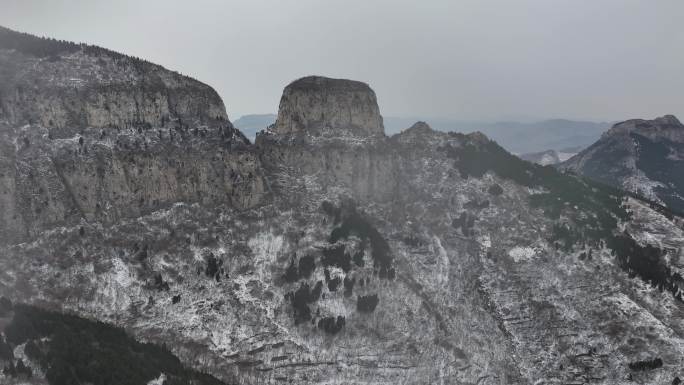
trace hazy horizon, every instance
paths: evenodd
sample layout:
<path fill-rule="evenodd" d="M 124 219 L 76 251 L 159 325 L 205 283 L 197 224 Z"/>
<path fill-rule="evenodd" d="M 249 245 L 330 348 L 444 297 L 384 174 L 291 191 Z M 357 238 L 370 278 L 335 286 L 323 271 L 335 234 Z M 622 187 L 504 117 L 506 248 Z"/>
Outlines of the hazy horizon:
<path fill-rule="evenodd" d="M 402 119 L 417 122 L 426 119 L 442 120 L 445 121 L 467 123 L 477 124 L 518 123 L 540 123 L 546 121 L 563 121 L 601 123 L 607 123 L 614 124 L 621 120 L 608 120 L 576 119 L 571 119 L 563 117 L 524 117 L 524 116 L 499 119 L 462 119 L 440 116 L 393 115 L 382 114 L 383 118 Z M 239 114 L 232 114 L 231 119 L 235 120 L 246 117 L 259 116 L 277 116 L 277 109 L 273 112 L 262 112 Z"/>
<path fill-rule="evenodd" d="M 391 1 L 234 1 L 224 2 L 198 1 L 191 4 L 176 1 L 120 2 L 89 1 L 1 0 L 0 25 L 41 36 L 94 44 L 146 59 L 198 79 L 214 87 L 223 98 L 231 120 L 244 115 L 276 112 L 282 88 L 294 79 L 311 74 L 367 81 L 376 92 L 383 116 L 412 117 L 421 116 L 468 121 L 535 121 L 556 118 L 602 122 L 639 118 L 648 119 L 667 114 L 684 115 L 684 77 L 679 74 L 684 64 L 684 29 L 679 25 L 684 3 L 672 0 L 653 2 L 614 0 L 595 2 L 525 0 L 516 2 L 438 1 L 419 4 Z"/>

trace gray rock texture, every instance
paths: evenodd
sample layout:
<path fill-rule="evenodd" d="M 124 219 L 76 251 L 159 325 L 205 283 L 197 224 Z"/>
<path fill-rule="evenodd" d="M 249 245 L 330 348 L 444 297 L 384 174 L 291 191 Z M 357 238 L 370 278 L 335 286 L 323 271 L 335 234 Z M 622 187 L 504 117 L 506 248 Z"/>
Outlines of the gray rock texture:
<path fill-rule="evenodd" d="M 384 134 L 382 119 L 374 91 L 366 84 L 361 82 L 343 79 L 334 79 L 317 76 L 310 76 L 296 80 L 285 87 L 281 100 L 277 119 L 272 131 L 281 134 L 305 131 L 310 134 L 318 134 L 324 132 L 331 132 L 335 133 L 343 131 L 360 136 L 376 136 Z"/>
<path fill-rule="evenodd" d="M 120 127 L 63 125 L 56 136 L 40 115 L 29 124 L 5 117 L 0 129 L 0 230 L 0 296 L 122 326 L 140 340 L 166 345 L 186 364 L 233 384 L 579 384 L 670 383 L 684 368 L 684 307 L 681 298 L 684 234 L 680 217 L 596 184 L 519 160 L 480 133 L 464 134 L 438 132 L 420 122 L 394 136 L 385 137 L 374 94 L 365 84 L 311 77 L 294 82 L 284 92 L 277 124 L 250 144 L 224 119 L 176 117 L 171 123 Z M 632 369 L 630 363 L 661 358 L 663 366 L 650 370 Z M 646 264 L 618 254 L 620 241 Z M 130 66 L 122 59 L 113 72 L 125 73 Z M 20 53 L 6 49 L 4 55 L 27 61 Z"/>
<path fill-rule="evenodd" d="M 562 164 L 560 169 L 569 170 L 599 181 L 636 193 L 680 212 L 684 212 L 684 127 L 675 116 L 669 115 L 651 120 L 634 119 L 619 123 L 603 134 L 597 142 Z"/>
<path fill-rule="evenodd" d="M 653 140 L 665 139 L 674 142 L 684 143 L 684 126 L 674 115 L 666 115 L 652 120 L 636 119 L 629 120 L 615 124 L 612 128 L 603 134 L 602 137 L 606 137 L 620 135 L 638 134 Z"/>
<path fill-rule="evenodd" d="M 72 45 L 48 57 L 17 49 L 0 49 L 0 203 L 0 243 L 31 239 L 40 231 L 54 226 L 76 223 L 83 219 L 112 223 L 122 218 L 138 216 L 180 201 L 250 207 L 258 203 L 263 192 L 257 157 L 248 148 L 246 138 L 228 122 L 223 102 L 212 88 L 192 79 L 147 62 L 95 47 Z"/>
<path fill-rule="evenodd" d="M 164 69 L 157 65 L 105 51 L 95 51 L 83 48 L 73 52 L 68 52 L 49 58 L 39 58 L 16 51 L 4 50 L 0 53 L 0 108 L 0 118 L 14 125 L 37 124 L 49 128 L 53 138 L 65 138 L 73 136 L 80 129 L 86 127 L 99 127 L 164 126 L 178 120 L 189 125 L 199 124 L 210 125 L 216 121 L 226 121 L 227 117 L 222 101 L 213 89 L 195 80 Z"/>

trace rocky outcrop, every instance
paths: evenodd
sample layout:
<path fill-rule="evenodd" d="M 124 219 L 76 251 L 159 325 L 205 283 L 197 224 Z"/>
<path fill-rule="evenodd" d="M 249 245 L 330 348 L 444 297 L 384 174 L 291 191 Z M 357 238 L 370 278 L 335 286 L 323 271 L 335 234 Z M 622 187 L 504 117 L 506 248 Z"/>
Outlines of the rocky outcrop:
<path fill-rule="evenodd" d="M 620 135 L 624 135 L 637 134 L 645 137 L 653 141 L 662 140 L 666 140 L 680 143 L 684 143 L 684 126 L 674 115 L 666 115 L 652 120 L 636 119 L 629 120 L 615 124 L 612 128 L 603 134 L 602 137 L 608 137 Z"/>
<path fill-rule="evenodd" d="M 684 127 L 675 116 L 669 115 L 651 120 L 634 119 L 616 124 L 601 137 L 597 142 L 562 164 L 560 169 L 569 170 L 588 177 L 635 193 L 679 211 L 684 210 Z"/>
<path fill-rule="evenodd" d="M 310 76 L 296 80 L 285 87 L 281 100 L 277 119 L 272 131 L 279 134 L 305 132 L 315 135 L 325 133 L 336 135 L 343 133 L 348 133 L 355 136 L 382 136 L 384 132 L 382 120 L 374 91 L 366 84 L 361 82 L 342 79 L 334 79 L 317 76 Z"/>
<path fill-rule="evenodd" d="M 85 127 L 113 128 L 148 127 L 169 127 L 175 124 L 190 126 L 201 125 L 215 126 L 227 123 L 227 115 L 222 100 L 212 88 L 198 81 L 167 70 L 160 66 L 97 47 L 67 43 L 50 42 L 49 49 L 37 50 L 35 46 L 41 44 L 35 37 L 25 35 L 0 27 L 0 92 L 0 120 L 5 120 L 14 125 L 35 124 L 47 127 L 52 138 L 70 138 Z"/>
<path fill-rule="evenodd" d="M 72 225 L 83 220 L 110 224 L 125 218 L 135 217 L 180 202 L 196 202 L 209 206 L 226 204 L 238 208 L 251 207 L 259 203 L 263 192 L 258 157 L 252 153 L 245 137 L 228 122 L 224 104 L 213 89 L 197 81 L 150 63 L 96 47 L 46 40 L 0 28 L 0 195 L 0 243 L 14 242 L 31 238 L 46 229 L 61 225 Z"/>

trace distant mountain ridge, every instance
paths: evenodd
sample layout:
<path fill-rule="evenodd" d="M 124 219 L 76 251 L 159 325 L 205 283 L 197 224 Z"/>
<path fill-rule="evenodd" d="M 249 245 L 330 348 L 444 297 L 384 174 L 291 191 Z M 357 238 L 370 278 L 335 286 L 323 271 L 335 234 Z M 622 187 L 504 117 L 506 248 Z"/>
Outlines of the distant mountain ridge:
<path fill-rule="evenodd" d="M 256 134 L 260 131 L 266 129 L 270 125 L 275 123 L 277 115 L 273 114 L 251 114 L 249 115 L 244 115 L 233 121 L 234 126 L 240 130 L 244 135 L 252 141 L 256 138 Z"/>
<path fill-rule="evenodd" d="M 527 161 L 545 166 L 548 165 L 555 165 L 560 163 L 568 159 L 576 154 L 576 152 L 550 150 L 540 152 L 524 154 L 520 155 L 520 158 Z"/>
<path fill-rule="evenodd" d="M 585 147 L 592 143 L 599 138 L 600 134 L 610 127 L 610 123 L 600 122 L 578 121 L 563 119 L 552 119 L 529 123 L 521 122 L 472 122 L 441 119 L 424 119 L 435 129 L 441 131 L 469 132 L 480 131 L 498 143 L 509 151 L 517 154 L 539 152 L 547 150 L 563 151 L 564 149 L 576 147 Z M 401 123 L 401 119 L 391 118 L 385 118 L 385 125 L 389 134 Z"/>
<path fill-rule="evenodd" d="M 619 187 L 663 204 L 677 211 L 684 211 L 684 126 L 675 116 L 667 115 L 653 120 L 633 119 L 616 124 L 602 135 L 598 141 L 561 165 L 561 169 L 570 170 L 596 180 Z"/>
<path fill-rule="evenodd" d="M 530 123 L 518 122 L 481 122 L 463 121 L 438 118 L 427 118 L 421 117 L 409 118 L 388 116 L 383 118 L 386 135 L 392 135 L 398 133 L 410 127 L 417 121 L 425 121 L 435 130 L 447 132 L 472 132 L 479 131 L 496 141 L 509 151 L 520 154 L 541 152 L 548 150 L 554 150 L 566 153 L 568 148 L 583 148 L 598 140 L 601 134 L 610 127 L 610 123 L 601 122 L 579 121 L 563 119 L 553 119 Z M 274 123 L 276 119 L 276 114 L 245 115 L 234 121 L 234 125 L 245 133 L 248 138 L 252 139 L 256 137 L 256 133 Z"/>

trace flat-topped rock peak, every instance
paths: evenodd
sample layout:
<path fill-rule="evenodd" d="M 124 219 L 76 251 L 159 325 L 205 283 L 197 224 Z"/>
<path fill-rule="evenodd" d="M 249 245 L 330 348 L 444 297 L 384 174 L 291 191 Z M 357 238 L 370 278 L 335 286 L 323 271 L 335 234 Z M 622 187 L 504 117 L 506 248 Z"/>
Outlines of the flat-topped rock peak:
<path fill-rule="evenodd" d="M 666 115 L 652 120 L 638 119 L 627 120 L 616 124 L 602 136 L 604 137 L 625 134 L 635 133 L 646 137 L 655 140 L 662 138 L 670 140 L 674 142 L 684 142 L 684 126 L 674 115 Z"/>
<path fill-rule="evenodd" d="M 285 87 L 281 98 L 277 120 L 272 130 L 276 133 L 283 134 L 299 132 L 306 132 L 312 134 L 350 134 L 356 136 L 373 136 L 384 135 L 383 121 L 380 114 L 375 93 L 368 85 L 362 82 L 344 79 L 335 79 L 317 76 L 309 76 L 294 81 Z"/>
<path fill-rule="evenodd" d="M 684 210 L 684 141 L 684 126 L 674 115 L 666 115 L 651 120 L 643 119 L 631 119 L 616 124 L 601 136 L 599 140 L 562 164 L 560 168 L 572 171 L 605 184 L 609 184 L 647 198 L 675 210 Z"/>
<path fill-rule="evenodd" d="M 354 80 L 330 78 L 319 76 L 308 76 L 295 80 L 285 87 L 289 90 L 314 91 L 327 91 L 350 92 L 373 92 L 369 85 L 363 82 Z"/>
<path fill-rule="evenodd" d="M 227 124 L 228 120 L 225 106 L 217 92 L 211 87 L 201 82 L 147 61 L 95 46 L 46 39 L 0 27 L 0 119 L 16 125 L 36 124 L 49 128 L 51 137 L 60 138 L 72 137 L 86 127 L 123 129 L 133 127 L 168 127 L 172 124 L 187 127 L 197 124 L 213 127 Z"/>

